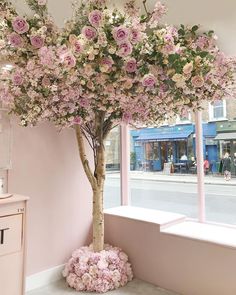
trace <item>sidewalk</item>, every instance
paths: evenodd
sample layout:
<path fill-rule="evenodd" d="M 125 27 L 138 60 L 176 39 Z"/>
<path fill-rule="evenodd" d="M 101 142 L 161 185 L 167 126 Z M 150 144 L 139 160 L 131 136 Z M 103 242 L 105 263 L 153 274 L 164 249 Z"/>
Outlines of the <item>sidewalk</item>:
<path fill-rule="evenodd" d="M 166 175 L 161 172 L 152 172 L 134 171 L 130 171 L 130 178 L 133 180 L 144 180 L 153 181 L 168 182 L 193 183 L 197 183 L 197 175 L 187 174 L 174 174 Z M 236 178 L 232 178 L 230 181 L 226 181 L 222 175 L 206 175 L 204 179 L 205 179 L 205 184 L 220 185 L 225 185 L 236 186 Z M 110 179 L 112 178 L 115 179 L 120 178 L 120 173 L 118 172 L 108 172 L 106 176 Z"/>

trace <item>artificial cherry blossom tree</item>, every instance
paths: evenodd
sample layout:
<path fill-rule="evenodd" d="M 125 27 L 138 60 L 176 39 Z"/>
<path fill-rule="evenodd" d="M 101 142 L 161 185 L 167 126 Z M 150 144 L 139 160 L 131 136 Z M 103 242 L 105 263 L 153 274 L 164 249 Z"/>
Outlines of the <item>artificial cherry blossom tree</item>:
<path fill-rule="evenodd" d="M 152 12 L 147 12 L 145 0 L 143 2 L 146 13 L 142 15 L 134 0 L 129 1 L 125 6 L 123 11 L 108 7 L 105 0 L 88 0 L 74 6 L 74 14 L 62 30 L 57 27 L 47 10 L 46 0 L 25 0 L 34 13 L 31 17 L 19 16 L 13 6 L 4 0 L 0 4 L 1 29 L 0 36 L 0 53 L 1 59 L 12 63 L 13 69 L 1 72 L 0 97 L 3 105 L 7 106 L 11 112 L 19 116 L 23 126 L 34 125 L 46 120 L 53 122 L 56 126 L 75 128 L 82 164 L 93 191 L 93 251 L 98 252 L 104 250 L 104 232 L 103 193 L 105 177 L 105 153 L 104 142 L 111 129 L 122 121 L 136 125 L 155 124 L 177 114 L 184 114 L 188 111 L 201 109 L 202 100 L 215 101 L 231 94 L 231 85 L 233 81 L 234 59 L 226 58 L 216 45 L 216 38 L 213 31 L 199 34 L 198 26 L 186 27 L 182 25 L 178 28 L 160 24 L 161 16 L 166 13 L 166 7 L 158 1 Z M 93 152 L 94 163 L 89 163 L 84 143 L 86 138 Z"/>

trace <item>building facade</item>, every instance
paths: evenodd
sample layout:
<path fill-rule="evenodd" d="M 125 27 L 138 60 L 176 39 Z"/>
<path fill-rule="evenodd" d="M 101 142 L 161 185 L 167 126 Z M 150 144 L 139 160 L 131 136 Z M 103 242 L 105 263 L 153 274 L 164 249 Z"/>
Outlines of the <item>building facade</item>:
<path fill-rule="evenodd" d="M 189 163 L 185 166 L 185 170 L 191 167 L 191 163 L 196 162 L 195 141 L 195 119 L 193 114 L 189 114 L 187 118 L 183 118 L 177 117 L 176 121 L 168 125 L 155 128 L 145 128 L 137 130 L 131 130 L 131 149 L 135 156 L 135 162 L 134 169 L 154 171 L 162 171 L 165 163 L 171 162 L 178 167 L 182 162 Z M 236 158 L 236 100 L 229 99 L 215 102 L 213 105 L 209 103 L 205 103 L 202 116 L 203 118 L 203 146 L 204 158 L 209 160 L 211 172 L 216 173 L 219 171 L 219 165 L 221 160 L 226 152 L 230 154 L 232 161 L 232 172 L 236 172 L 236 168 L 233 163 Z"/>

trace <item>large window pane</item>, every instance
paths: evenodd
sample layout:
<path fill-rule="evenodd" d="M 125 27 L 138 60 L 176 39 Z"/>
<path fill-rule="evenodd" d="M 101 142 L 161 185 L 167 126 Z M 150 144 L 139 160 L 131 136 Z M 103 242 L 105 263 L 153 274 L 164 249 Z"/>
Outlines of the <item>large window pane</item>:
<path fill-rule="evenodd" d="M 194 154 L 195 146 L 194 128 L 193 124 L 165 126 L 157 128 L 146 128 L 135 130 L 130 130 L 131 154 L 130 160 L 131 164 L 130 178 L 131 200 L 131 205 L 136 206 L 184 214 L 192 218 L 197 218 L 198 211 L 197 204 L 196 163 Z"/>
<path fill-rule="evenodd" d="M 106 177 L 104 195 L 104 206 L 105 208 L 109 208 L 119 206 L 121 205 L 120 186 L 120 128 L 116 126 L 110 133 L 105 142 L 106 156 Z"/>
<path fill-rule="evenodd" d="M 236 122 L 234 119 L 236 115 L 236 104 L 234 100 L 226 101 L 230 110 L 228 113 L 228 121 L 223 121 L 215 123 L 216 125 L 215 149 L 216 161 L 216 170 L 214 180 L 214 184 L 206 186 L 206 217 L 207 221 L 211 221 L 216 222 L 236 225 Z M 231 174 L 231 178 L 226 175 L 228 169 Z M 228 161 L 229 165 L 226 165 L 223 163 Z M 229 160 L 225 160 L 227 157 L 227 153 L 229 157 Z"/>

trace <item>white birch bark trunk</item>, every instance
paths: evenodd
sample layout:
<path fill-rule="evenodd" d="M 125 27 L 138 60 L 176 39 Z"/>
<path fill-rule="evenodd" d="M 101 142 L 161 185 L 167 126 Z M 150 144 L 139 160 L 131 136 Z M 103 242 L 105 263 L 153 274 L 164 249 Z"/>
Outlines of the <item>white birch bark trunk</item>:
<path fill-rule="evenodd" d="M 84 141 L 83 137 L 82 132 L 79 126 L 76 127 L 76 132 L 79 149 L 80 156 L 84 170 L 93 190 L 93 250 L 96 252 L 102 251 L 104 248 L 104 221 L 103 202 L 103 198 L 105 175 L 105 152 L 104 148 L 103 141 L 99 143 L 97 150 L 96 157 L 96 168 L 93 174 L 89 164 L 89 162 L 87 158 L 84 145 Z"/>

